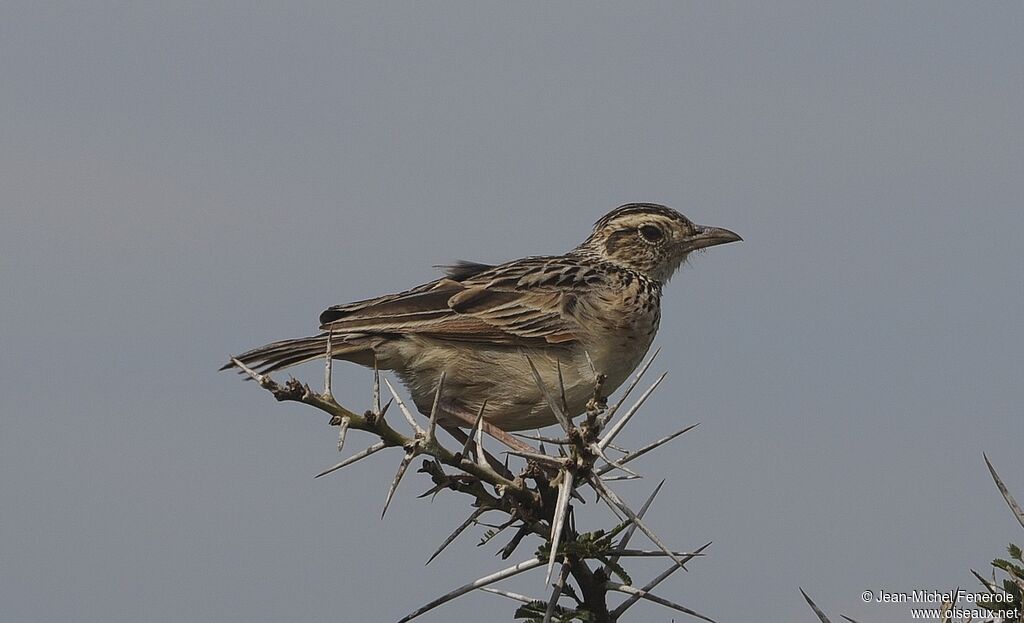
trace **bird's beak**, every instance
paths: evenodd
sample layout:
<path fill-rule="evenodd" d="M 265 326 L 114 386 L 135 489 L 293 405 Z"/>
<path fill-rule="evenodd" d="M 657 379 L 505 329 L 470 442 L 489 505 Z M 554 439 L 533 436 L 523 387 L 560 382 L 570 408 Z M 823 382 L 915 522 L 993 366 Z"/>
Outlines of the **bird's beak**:
<path fill-rule="evenodd" d="M 729 230 L 723 228 L 703 226 L 696 226 L 696 233 L 691 236 L 685 238 L 680 241 L 684 251 L 688 252 L 709 247 L 743 240 L 739 235 Z"/>

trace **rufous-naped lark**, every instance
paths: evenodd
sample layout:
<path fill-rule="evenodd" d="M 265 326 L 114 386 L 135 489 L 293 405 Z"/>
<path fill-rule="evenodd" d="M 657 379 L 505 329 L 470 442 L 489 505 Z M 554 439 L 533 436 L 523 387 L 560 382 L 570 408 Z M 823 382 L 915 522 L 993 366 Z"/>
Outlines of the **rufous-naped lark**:
<path fill-rule="evenodd" d="M 496 266 L 462 261 L 446 268 L 444 277 L 406 291 L 328 308 L 320 316 L 320 335 L 274 342 L 242 354 L 238 360 L 264 373 L 325 357 L 328 335 L 331 331 L 332 357 L 395 372 L 409 390 L 419 411 L 429 414 L 440 374 L 446 373 L 438 420 L 451 427 L 474 422 L 484 400 L 483 421 L 507 432 L 542 427 L 557 421 L 534 378 L 527 356 L 536 367 L 546 388 L 558 389 L 560 372 L 570 418 L 582 413 L 595 390 L 595 372 L 607 375 L 602 388 L 606 394 L 617 389 L 644 358 L 659 327 L 662 288 L 692 251 L 741 240 L 740 235 L 726 229 L 697 225 L 671 207 L 637 202 L 613 209 L 596 223 L 589 238 L 564 255 L 527 257 Z"/>

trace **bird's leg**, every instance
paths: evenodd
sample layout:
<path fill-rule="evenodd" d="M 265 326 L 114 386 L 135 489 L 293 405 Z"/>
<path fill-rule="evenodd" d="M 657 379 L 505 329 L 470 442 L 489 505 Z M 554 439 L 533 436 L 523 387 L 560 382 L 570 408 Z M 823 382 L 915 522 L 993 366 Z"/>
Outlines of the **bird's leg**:
<path fill-rule="evenodd" d="M 485 420 L 481 422 L 482 430 L 511 449 L 519 451 L 536 452 L 536 448 L 529 445 L 505 431 L 491 424 Z M 444 408 L 444 415 L 450 420 L 457 420 L 458 426 L 472 429 L 476 423 L 476 414 L 468 415 L 463 407 L 453 401 L 445 401 Z"/>
<path fill-rule="evenodd" d="M 505 431 L 485 421 L 481 423 L 483 431 L 503 443 L 507 446 L 514 450 L 535 452 L 537 449 L 529 445 Z"/>
<path fill-rule="evenodd" d="M 470 437 L 467 433 L 457 426 L 451 424 L 439 423 L 440 426 L 460 444 L 465 447 Z M 490 467 L 507 478 L 513 478 L 512 473 L 495 457 L 484 448 L 483 454 Z"/>
<path fill-rule="evenodd" d="M 454 399 L 441 399 L 440 407 L 442 416 L 441 420 L 447 420 L 450 424 L 454 423 L 463 428 L 467 428 L 471 430 L 476 427 L 477 416 L 481 414 L 470 410 L 467 406 Z M 510 448 L 522 452 L 537 452 L 537 448 L 532 447 L 504 430 L 487 421 L 485 414 L 480 424 L 483 431 Z M 484 410 L 487 408 L 484 403 Z"/>

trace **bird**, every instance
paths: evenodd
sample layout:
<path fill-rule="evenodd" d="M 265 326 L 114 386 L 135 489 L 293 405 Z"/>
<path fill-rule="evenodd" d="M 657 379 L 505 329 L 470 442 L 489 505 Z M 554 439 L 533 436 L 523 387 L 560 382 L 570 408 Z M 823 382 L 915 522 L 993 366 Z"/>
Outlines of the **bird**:
<path fill-rule="evenodd" d="M 418 411 L 429 415 L 442 374 L 444 388 L 438 401 L 438 422 L 450 429 L 473 426 L 479 413 L 491 433 L 543 428 L 558 421 L 534 375 L 535 369 L 544 387 L 564 392 L 564 407 L 570 419 L 583 413 L 594 393 L 598 375 L 603 375 L 602 388 L 606 396 L 618 388 L 644 359 L 660 326 L 662 289 L 692 252 L 742 240 L 738 234 L 723 228 L 698 225 L 674 209 L 655 203 L 630 203 L 616 207 L 598 220 L 586 240 L 563 255 L 533 256 L 495 265 L 462 261 L 444 267 L 444 276 L 406 291 L 330 307 L 319 315 L 321 334 L 274 342 L 238 355 L 237 360 L 264 374 L 325 357 L 330 337 L 331 358 L 394 372 L 407 388 Z"/>

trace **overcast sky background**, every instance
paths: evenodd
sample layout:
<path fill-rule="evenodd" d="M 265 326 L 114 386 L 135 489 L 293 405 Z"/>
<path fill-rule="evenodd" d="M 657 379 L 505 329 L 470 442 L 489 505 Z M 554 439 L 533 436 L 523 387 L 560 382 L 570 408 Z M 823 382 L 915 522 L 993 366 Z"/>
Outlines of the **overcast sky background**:
<path fill-rule="evenodd" d="M 400 453 L 392 450 L 324 480 L 311 476 L 337 461 L 335 430 L 312 410 L 284 404 L 217 368 L 228 355 L 268 341 L 311 333 L 323 307 L 408 287 L 434 277 L 434 265 L 460 258 L 492 262 L 571 249 L 605 211 L 627 201 L 665 202 L 702 223 L 733 228 L 747 240 L 702 254 L 667 286 L 656 370 L 671 374 L 625 439 L 634 445 L 697 421 L 703 424 L 667 451 L 637 464 L 649 478 L 618 488 L 637 505 L 663 475 L 669 481 L 649 517 L 654 529 L 684 550 L 714 540 L 708 556 L 664 584 L 659 592 L 722 621 L 815 621 L 796 589 L 802 585 L 828 613 L 871 622 L 909 620 L 907 608 L 861 604 L 861 591 L 977 588 L 972 575 L 1022 534 L 985 471 L 981 452 L 987 452 L 1018 499 L 1024 498 L 1024 278 L 1020 246 L 1024 236 L 1024 8 L 1018 3 L 632 3 L 484 4 L 284 3 L 277 9 L 238 3 L 6 3 L 0 11 L 0 598 L 5 621 L 158 622 L 393 621 L 443 591 L 506 565 L 469 535 L 425 569 L 421 564 L 469 509 L 463 496 L 414 499 L 430 482 L 422 475 L 407 475 L 384 522 L 378 514 Z M 423 621 L 511 620 L 514 603 L 480 593 L 429 614 Z M 369 406 L 369 372 L 340 364 L 335 393 L 355 409 Z M 657 606 L 638 605 L 634 621 L 682 620 Z M 532 594 L 546 593 L 538 572 L 511 586 Z M 643 582 L 661 567 L 651 564 L 633 576 Z M 353 433 L 349 448 L 370 441 Z"/>

